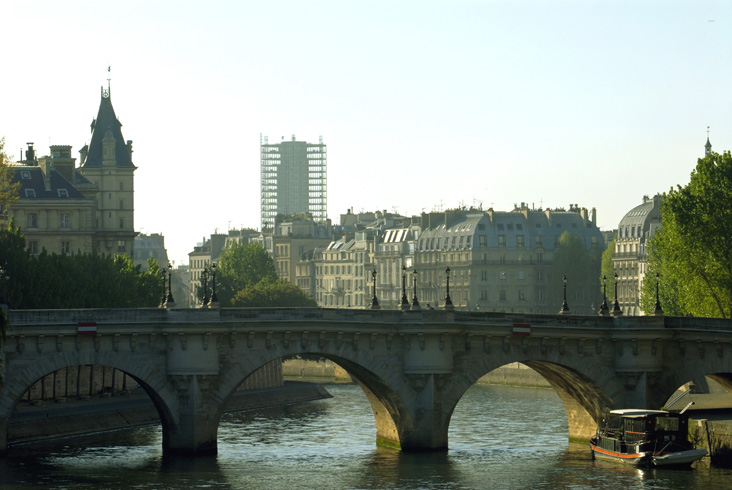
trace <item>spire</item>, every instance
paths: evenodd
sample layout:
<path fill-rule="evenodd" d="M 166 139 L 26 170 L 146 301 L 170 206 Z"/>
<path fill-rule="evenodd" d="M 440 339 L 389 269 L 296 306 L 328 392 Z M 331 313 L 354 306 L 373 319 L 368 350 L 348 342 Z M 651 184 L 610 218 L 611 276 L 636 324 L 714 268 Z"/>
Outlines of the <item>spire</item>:
<path fill-rule="evenodd" d="M 109 89 L 105 91 L 102 86 L 102 93 L 98 113 L 92 127 L 91 137 L 88 145 L 87 156 L 83 164 L 84 167 L 101 167 L 104 158 L 103 147 L 103 140 L 113 138 L 115 142 L 114 147 L 114 152 L 115 166 L 119 167 L 134 168 L 131 157 L 131 153 L 128 145 L 125 141 L 121 131 L 121 124 L 117 118 L 111 102 L 109 94 Z M 111 159 L 111 154 L 106 157 Z"/>
<path fill-rule="evenodd" d="M 707 138 L 705 146 L 705 156 L 707 156 L 711 153 L 712 149 L 712 146 L 710 142 L 709 135 L 709 131 L 710 127 L 708 125 L 707 128 Z"/>

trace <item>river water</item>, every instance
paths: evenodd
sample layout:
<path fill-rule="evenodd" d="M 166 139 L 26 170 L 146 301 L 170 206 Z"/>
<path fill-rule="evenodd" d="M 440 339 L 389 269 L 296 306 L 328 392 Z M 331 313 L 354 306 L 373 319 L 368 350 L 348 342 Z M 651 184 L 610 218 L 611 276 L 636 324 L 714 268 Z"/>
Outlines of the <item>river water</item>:
<path fill-rule="evenodd" d="M 6 458 L 0 458 L 0 489 L 50 488 L 55 489 L 162 489 L 434 489 L 457 490 L 480 489 L 604 489 L 683 489 L 726 490 L 732 487 L 732 470 L 711 468 L 688 470 L 639 469 L 591 460 L 588 445 L 567 443 L 567 422 L 561 402 L 552 390 L 475 385 L 459 403 L 452 418 L 449 435 L 450 450 L 444 453 L 410 454 L 375 446 L 375 422 L 364 393 L 356 385 L 327 385 L 334 398 L 262 412 L 225 415 L 219 429 L 219 455 L 211 458 L 163 458 L 160 427 L 149 427 L 57 441 L 50 445 L 14 447 Z"/>

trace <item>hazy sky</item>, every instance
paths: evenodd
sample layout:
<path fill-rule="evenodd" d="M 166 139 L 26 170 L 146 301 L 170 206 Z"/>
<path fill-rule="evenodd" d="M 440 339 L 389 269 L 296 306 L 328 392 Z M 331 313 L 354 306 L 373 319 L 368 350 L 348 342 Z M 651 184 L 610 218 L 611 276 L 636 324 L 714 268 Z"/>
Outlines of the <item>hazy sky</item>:
<path fill-rule="evenodd" d="M 216 1 L 49 1 L 5 0 L 0 4 L 3 74 L 0 78 L 0 133 L 13 157 L 32 140 L 41 156 L 48 153 L 48 144 L 72 144 L 75 156 L 88 139 L 111 64 L 111 98 L 125 138 L 134 141 L 136 230 L 146 233 L 163 233 L 170 256 L 179 264 L 203 237 L 232 228 L 259 226 L 260 133 L 275 143 L 283 137 L 316 142 L 321 134 L 328 147 L 328 213 L 335 223 L 345 210 L 396 210 L 404 215 L 462 205 L 509 210 L 522 201 L 538 207 L 596 207 L 600 229 L 612 229 L 642 198 L 687 182 L 706 141 L 708 125 L 715 152 L 732 149 L 732 2 L 728 0 L 534 1 Z"/>

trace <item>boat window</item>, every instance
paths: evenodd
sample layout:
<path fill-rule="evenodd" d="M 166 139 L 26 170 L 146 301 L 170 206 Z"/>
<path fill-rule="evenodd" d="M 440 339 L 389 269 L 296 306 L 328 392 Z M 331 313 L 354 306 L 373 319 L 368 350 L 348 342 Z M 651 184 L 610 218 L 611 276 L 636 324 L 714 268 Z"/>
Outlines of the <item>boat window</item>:
<path fill-rule="evenodd" d="M 676 417 L 660 417 L 656 419 L 656 430 L 659 431 L 663 430 L 664 431 L 679 431 L 679 419 Z"/>

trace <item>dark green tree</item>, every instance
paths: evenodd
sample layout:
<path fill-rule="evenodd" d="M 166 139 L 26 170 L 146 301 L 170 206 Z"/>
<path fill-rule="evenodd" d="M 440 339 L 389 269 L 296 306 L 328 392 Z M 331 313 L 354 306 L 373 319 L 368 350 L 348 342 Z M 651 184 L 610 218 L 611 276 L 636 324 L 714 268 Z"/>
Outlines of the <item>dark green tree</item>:
<path fill-rule="evenodd" d="M 221 306 L 231 306 L 233 297 L 242 290 L 257 284 L 263 280 L 273 282 L 278 279 L 274 260 L 260 244 L 252 243 L 245 245 L 237 243 L 231 243 L 222 253 L 219 258 L 217 268 L 217 295 Z"/>
<path fill-rule="evenodd" d="M 561 235 L 555 251 L 549 279 L 550 283 L 548 298 L 553 309 L 556 304 L 556 312 L 560 309 L 563 299 L 563 286 L 562 279 L 566 275 L 568 280 L 567 297 L 570 310 L 573 314 L 591 314 L 598 310 L 602 300 L 602 294 L 597 287 L 601 264 L 601 250 L 587 249 L 581 237 L 566 231 Z"/>
<path fill-rule="evenodd" d="M 606 293 L 608 305 L 611 305 L 614 300 L 614 289 L 615 281 L 614 272 L 613 254 L 615 250 L 615 236 L 613 238 L 605 250 L 602 254 L 601 263 L 600 286 L 600 294 L 603 295 L 603 287 Z M 603 286 L 603 281 L 602 277 L 606 277 L 606 283 Z"/>
<path fill-rule="evenodd" d="M 237 293 L 232 300 L 232 305 L 238 307 L 317 307 L 316 301 L 297 286 L 287 282 L 263 280 L 256 284 L 248 287 Z"/>
<path fill-rule="evenodd" d="M 662 228 L 649 242 L 649 265 L 641 297 L 641 306 L 646 314 L 652 314 L 655 303 L 655 273 L 659 273 L 661 281 L 659 291 L 664 312 L 668 315 L 691 314 L 697 316 L 729 318 L 732 314 L 732 220 L 732 157 L 729 151 L 720 154 L 713 152 L 698 161 L 687 185 L 678 187 L 665 194 L 661 209 Z"/>
<path fill-rule="evenodd" d="M 14 171 L 9 165 L 12 159 L 4 150 L 5 141 L 4 137 L 0 139 L 0 216 L 4 216 L 7 212 L 9 208 L 19 197 L 20 182 L 13 183 Z"/>

